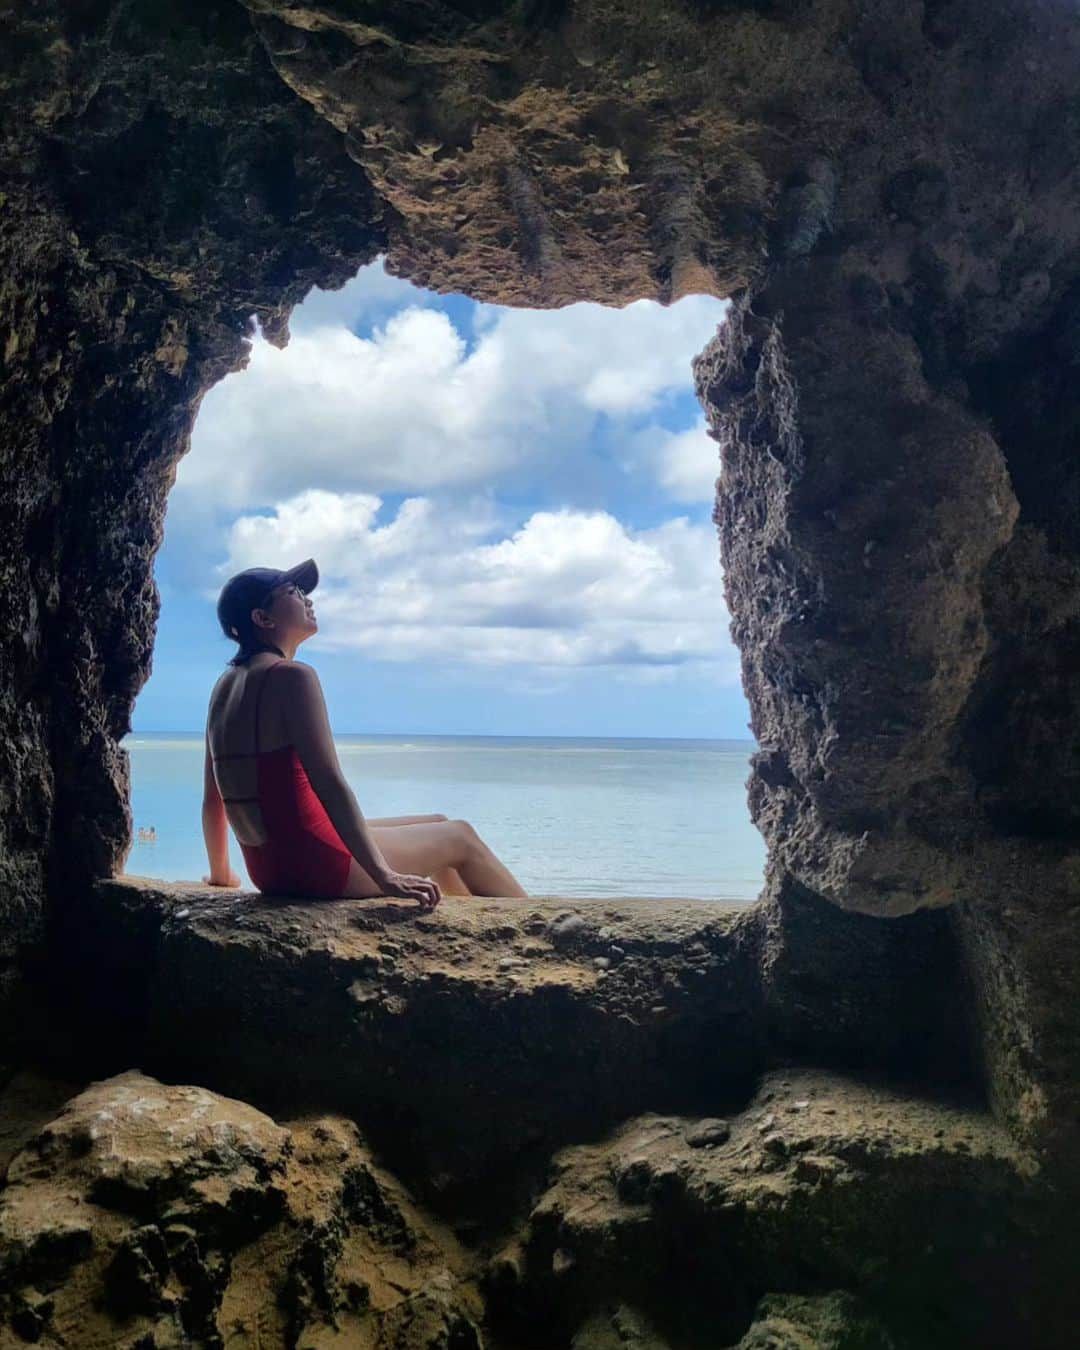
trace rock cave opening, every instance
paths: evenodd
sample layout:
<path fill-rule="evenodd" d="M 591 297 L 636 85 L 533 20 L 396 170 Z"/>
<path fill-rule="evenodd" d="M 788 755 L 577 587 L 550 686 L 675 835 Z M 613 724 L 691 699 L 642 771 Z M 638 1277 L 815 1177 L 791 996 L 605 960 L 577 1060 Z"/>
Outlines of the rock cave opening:
<path fill-rule="evenodd" d="M 290 315 L 290 343 L 280 348 L 255 331 L 250 361 L 204 397 L 170 497 L 154 578 L 161 597 L 151 674 L 135 705 L 129 737 L 133 839 L 125 874 L 197 884 L 207 865 L 199 827 L 204 709 L 198 693 L 210 690 L 232 648 L 220 635 L 212 604 L 226 575 L 269 559 L 315 555 L 320 564 L 319 635 L 301 655 L 320 668 L 342 766 L 367 815 L 376 819 L 432 810 L 474 821 L 530 893 L 575 898 L 694 896 L 745 904 L 760 894 L 765 848 L 746 811 L 745 782 L 753 747 L 723 600 L 713 514 L 718 458 L 691 382 L 691 359 L 722 321 L 725 305 L 704 295 L 665 308 L 644 300 L 620 310 L 579 304 L 555 310 L 516 310 L 422 290 L 388 274 L 377 259 L 337 292 L 314 290 Z"/>
<path fill-rule="evenodd" d="M 714 4 L 592 0 L 515 6 L 210 0 L 193 5 L 44 2 L 12 13 L 0 66 L 2 398 L 0 533 L 0 902 L 4 1049 L 1 1327 L 19 1343 L 168 1345 L 378 1343 L 388 1346 L 676 1350 L 739 1346 L 1058 1348 L 1073 1338 L 1080 1060 L 1076 775 L 1075 290 L 1080 269 L 1080 35 L 1068 7 L 1042 0 L 799 0 Z M 381 254 L 419 285 L 513 306 L 730 296 L 730 318 L 694 364 L 696 386 L 723 457 L 717 512 L 729 609 L 757 739 L 749 806 L 769 850 L 762 901 L 736 913 L 699 903 L 483 903 L 402 924 L 391 911 L 214 901 L 181 884 L 116 878 L 129 839 L 129 768 L 121 744 L 148 671 L 159 602 L 152 573 L 172 481 L 203 394 L 241 364 L 251 313 L 273 340 L 312 285 L 339 286 Z"/>

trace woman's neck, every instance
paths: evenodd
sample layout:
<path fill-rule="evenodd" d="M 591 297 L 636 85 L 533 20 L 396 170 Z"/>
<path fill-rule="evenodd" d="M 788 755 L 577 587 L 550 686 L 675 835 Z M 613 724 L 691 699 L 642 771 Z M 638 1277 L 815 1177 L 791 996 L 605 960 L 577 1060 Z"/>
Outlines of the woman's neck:
<path fill-rule="evenodd" d="M 275 632 L 273 640 L 267 637 L 258 637 L 252 647 L 255 652 L 266 650 L 273 652 L 286 659 L 293 660 L 300 645 L 306 635 L 295 637 Z"/>
<path fill-rule="evenodd" d="M 252 658 L 264 652 L 274 654 L 282 658 L 291 659 L 294 654 L 295 650 L 291 653 L 276 644 L 264 641 L 260 641 L 252 644 L 250 650 Z"/>

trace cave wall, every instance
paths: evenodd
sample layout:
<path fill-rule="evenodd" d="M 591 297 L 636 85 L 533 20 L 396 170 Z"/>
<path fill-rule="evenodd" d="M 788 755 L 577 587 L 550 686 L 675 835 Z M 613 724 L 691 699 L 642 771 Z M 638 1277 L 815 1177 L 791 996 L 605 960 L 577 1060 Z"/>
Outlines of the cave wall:
<path fill-rule="evenodd" d="M 126 857 L 131 829 L 127 756 L 120 748 L 136 695 L 149 674 L 158 603 L 151 567 L 162 536 L 166 498 L 203 392 L 245 360 L 251 314 L 281 341 L 286 313 L 315 280 L 340 285 L 383 246 L 380 206 L 332 131 L 286 91 L 270 69 L 244 12 L 231 5 L 57 5 L 7 11 L 0 69 L 2 185 L 0 223 L 0 333 L 4 368 L 0 398 L 0 600 L 8 617 L 0 639 L 0 972 L 9 1001 L 4 1033 L 18 1029 L 18 961 L 43 940 L 50 888 L 57 918 L 88 876 L 109 874 Z"/>
<path fill-rule="evenodd" d="M 1074 1121 L 1077 1048 L 1071 957 L 1076 884 L 1078 480 L 1076 378 L 1080 267 L 1078 35 L 1069 13 L 1051 0 L 720 0 L 559 0 L 369 3 L 327 0 L 233 0 L 187 5 L 52 2 L 11 16 L 0 79 L 4 99 L 0 298 L 4 352 L 0 590 L 11 614 L 0 669 L 0 886 L 6 961 L 41 933 L 48 889 L 54 914 L 123 857 L 128 838 L 126 760 L 117 745 L 149 666 L 157 602 L 151 574 L 169 484 L 202 392 L 243 360 L 250 315 L 283 341 L 288 310 L 313 282 L 337 284 L 382 250 L 391 269 L 426 285 L 514 305 L 672 298 L 699 290 L 736 297 L 731 319 L 696 363 L 697 385 L 723 460 L 717 512 L 728 599 L 758 740 L 750 807 L 770 846 L 771 989 L 793 988 L 809 960 L 795 916 L 806 903 L 882 917 L 948 907 L 948 920 L 922 926 L 960 951 L 990 1088 L 1000 1110 L 1035 1139 Z"/>
<path fill-rule="evenodd" d="M 1077 31 L 1055 31 L 1050 7 L 877 6 L 855 43 L 877 131 L 832 160 L 834 192 L 814 246 L 778 240 L 767 274 L 738 299 L 730 321 L 696 363 L 698 387 L 724 462 L 716 506 L 729 598 L 759 745 L 750 788 L 751 812 L 770 844 L 770 893 L 800 885 L 844 908 L 885 915 L 950 905 L 980 1033 L 986 1082 L 997 1108 L 1029 1137 L 1060 1144 L 1077 1122 L 1076 905 L 1079 899 L 1075 784 L 1078 766 L 1076 603 L 1080 590 L 1080 526 L 1075 379 L 1080 145 L 1069 73 L 1077 68 Z"/>

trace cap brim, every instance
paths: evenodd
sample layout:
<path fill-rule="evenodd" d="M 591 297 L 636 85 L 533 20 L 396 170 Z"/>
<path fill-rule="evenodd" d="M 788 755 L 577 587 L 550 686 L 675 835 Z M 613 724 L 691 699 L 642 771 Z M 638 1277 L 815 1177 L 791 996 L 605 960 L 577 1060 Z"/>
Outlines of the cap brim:
<path fill-rule="evenodd" d="M 282 580 L 292 582 L 307 594 L 314 590 L 318 584 L 319 576 L 317 565 L 313 559 L 309 559 L 304 562 L 293 567 L 283 573 Z"/>

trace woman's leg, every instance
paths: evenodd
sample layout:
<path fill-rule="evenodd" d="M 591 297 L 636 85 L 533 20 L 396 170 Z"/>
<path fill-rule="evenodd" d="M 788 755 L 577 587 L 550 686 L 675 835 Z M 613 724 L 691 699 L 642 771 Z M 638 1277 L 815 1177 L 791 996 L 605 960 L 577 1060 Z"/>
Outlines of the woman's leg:
<path fill-rule="evenodd" d="M 509 871 L 486 845 L 468 822 L 454 820 L 389 827 L 372 827 L 380 849 L 390 865 L 398 872 L 428 876 L 453 868 L 471 895 L 527 898 L 527 894 Z"/>
<path fill-rule="evenodd" d="M 440 868 L 431 873 L 431 879 L 438 884 L 442 893 L 446 895 L 461 897 L 471 897 L 473 893 L 466 884 L 458 871 L 452 867 Z"/>
<path fill-rule="evenodd" d="M 384 818 L 374 818 L 366 817 L 366 823 L 372 827 L 387 827 L 414 824 L 445 822 L 449 819 L 445 814 L 424 814 L 418 815 L 399 816 Z"/>
<path fill-rule="evenodd" d="M 437 883 L 444 894 L 462 897 L 471 896 L 471 892 L 458 872 L 450 866 L 431 872 L 431 879 Z M 445 822 L 449 819 L 444 813 L 383 818 L 367 818 L 368 825 L 372 827 L 395 827 L 405 825 Z"/>

